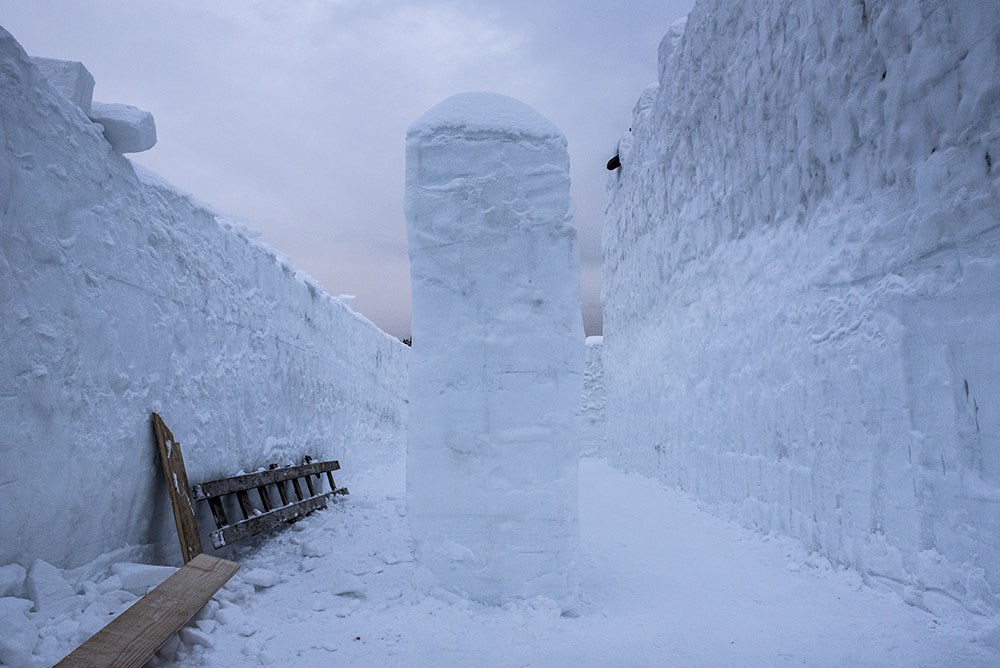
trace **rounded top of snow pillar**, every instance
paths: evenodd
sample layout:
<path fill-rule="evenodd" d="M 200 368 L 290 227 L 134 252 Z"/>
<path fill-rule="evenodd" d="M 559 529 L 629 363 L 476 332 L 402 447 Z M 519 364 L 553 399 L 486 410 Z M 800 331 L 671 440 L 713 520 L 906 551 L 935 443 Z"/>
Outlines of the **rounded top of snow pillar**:
<path fill-rule="evenodd" d="M 489 136 L 508 136 L 512 138 L 529 138 L 541 140 L 555 139 L 565 143 L 565 137 L 555 125 L 541 114 L 528 105 L 511 97 L 489 92 L 466 92 L 451 96 L 430 109 L 410 126 L 407 133 L 408 139 L 444 134 L 456 134 L 466 136 L 484 135 Z"/>

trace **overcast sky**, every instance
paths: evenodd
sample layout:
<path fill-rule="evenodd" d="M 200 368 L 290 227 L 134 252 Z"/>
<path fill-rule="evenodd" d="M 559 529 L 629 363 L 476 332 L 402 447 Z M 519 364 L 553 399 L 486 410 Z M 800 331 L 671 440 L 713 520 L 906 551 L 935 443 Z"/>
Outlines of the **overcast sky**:
<path fill-rule="evenodd" d="M 656 79 L 656 49 L 669 24 L 688 13 L 694 0 L 595 1 L 591 0 L 447 0 L 432 2 L 365 0 L 76 0 L 0 0 L 0 22 L 30 54 L 82 61 L 96 78 L 95 101 L 128 103 L 153 112 L 159 134 L 156 148 L 130 157 L 219 209 L 232 213 L 263 233 L 264 241 L 289 257 L 297 268 L 319 280 L 329 293 L 357 295 L 352 307 L 398 338 L 409 334 L 409 281 L 403 208 L 405 131 L 409 124 L 442 99 L 466 90 L 490 90 L 523 100 L 553 121 L 568 136 L 573 196 L 583 265 L 584 316 L 588 335 L 600 333 L 600 243 L 606 167 L 641 90 Z"/>

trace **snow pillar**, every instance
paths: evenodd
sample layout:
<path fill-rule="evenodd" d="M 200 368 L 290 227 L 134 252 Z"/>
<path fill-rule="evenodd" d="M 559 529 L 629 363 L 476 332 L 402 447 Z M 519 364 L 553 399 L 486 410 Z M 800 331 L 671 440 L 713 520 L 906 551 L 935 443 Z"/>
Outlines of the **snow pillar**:
<path fill-rule="evenodd" d="M 441 586 L 490 604 L 543 595 L 570 607 L 575 597 L 578 450 L 575 419 L 582 388 L 584 344 L 579 287 L 579 259 L 570 209 L 568 159 L 565 137 L 552 123 L 520 101 L 490 93 L 465 93 L 449 98 L 426 113 L 408 129 L 406 149 L 406 203 L 413 300 L 407 492 L 409 518 L 418 560 Z"/>

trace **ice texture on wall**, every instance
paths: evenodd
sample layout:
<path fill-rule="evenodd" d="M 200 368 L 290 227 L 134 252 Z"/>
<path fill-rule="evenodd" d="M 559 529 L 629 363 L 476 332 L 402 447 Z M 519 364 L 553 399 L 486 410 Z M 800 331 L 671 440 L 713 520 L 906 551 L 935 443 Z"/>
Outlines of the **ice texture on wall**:
<path fill-rule="evenodd" d="M 37 557 L 62 567 L 76 566 L 123 546 L 161 546 L 165 561 L 179 561 L 176 534 L 149 421 L 150 410 L 160 412 L 183 447 L 189 477 L 193 482 L 309 455 L 340 458 L 345 475 L 390 452 L 401 453 L 405 437 L 406 348 L 332 298 L 240 227 L 115 153 L 95 126 L 50 85 L 10 35 L 0 29 L 0 300 L 0 565 L 15 561 L 29 567 Z"/>
<path fill-rule="evenodd" d="M 580 306 L 578 250 L 569 207 L 568 157 L 565 138 L 548 120 L 520 101 L 490 93 L 464 93 L 445 100 L 414 123 L 407 134 L 406 201 L 413 296 L 410 425 L 407 458 L 408 514 L 419 560 L 441 585 L 488 603 L 542 595 L 570 605 L 575 590 L 574 566 L 577 541 L 576 493 L 579 449 L 575 429 L 582 387 L 584 338 Z"/>
<path fill-rule="evenodd" d="M 997 611 L 1000 588 L 1000 193 L 1000 4 L 926 1 L 817 3 L 788 0 L 704 1 L 660 45 L 661 80 L 639 99 L 620 170 L 610 176 L 603 247 L 604 356 L 608 401 L 609 456 L 625 466 L 652 473 L 751 526 L 792 536 L 874 580 L 892 584 L 917 605 Z"/>
<path fill-rule="evenodd" d="M 606 390 L 604 381 L 602 357 L 603 336 L 591 336 L 586 338 L 586 346 L 583 389 L 580 416 L 580 441 L 583 454 L 591 456 L 603 453 L 603 449 L 606 442 L 605 427 Z"/>

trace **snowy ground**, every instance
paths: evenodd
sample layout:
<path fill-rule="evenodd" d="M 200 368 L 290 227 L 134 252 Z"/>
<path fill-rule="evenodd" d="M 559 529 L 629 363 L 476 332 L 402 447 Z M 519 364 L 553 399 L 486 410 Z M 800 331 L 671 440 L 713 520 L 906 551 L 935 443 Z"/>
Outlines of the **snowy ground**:
<path fill-rule="evenodd" d="M 350 482 L 352 496 L 237 556 L 244 568 L 204 612 L 201 620 L 168 648 L 159 664 L 221 667 L 254 665 L 321 666 L 764 666 L 1000 666 L 1000 653 L 984 644 L 985 623 L 967 618 L 943 620 L 903 602 L 896 594 L 867 587 L 856 573 L 834 570 L 790 541 L 759 536 L 701 512 L 691 500 L 650 480 L 614 470 L 601 460 L 585 460 L 581 468 L 581 603 L 578 617 L 561 616 L 559 609 L 543 600 L 504 608 L 486 608 L 415 585 L 405 514 L 403 465 Z"/>

